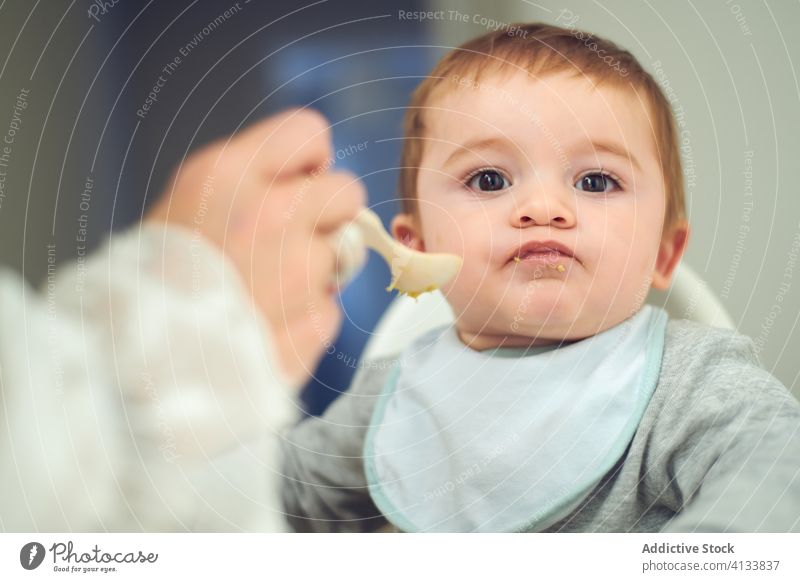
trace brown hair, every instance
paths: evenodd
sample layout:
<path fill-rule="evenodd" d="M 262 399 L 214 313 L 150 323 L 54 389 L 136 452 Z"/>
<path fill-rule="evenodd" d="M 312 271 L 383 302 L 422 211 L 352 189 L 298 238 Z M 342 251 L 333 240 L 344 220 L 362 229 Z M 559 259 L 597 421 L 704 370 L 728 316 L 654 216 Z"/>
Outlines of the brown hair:
<path fill-rule="evenodd" d="M 399 179 L 403 213 L 417 215 L 417 176 L 424 149 L 425 119 L 426 106 L 434 99 L 440 89 L 459 79 L 469 79 L 476 82 L 485 71 L 496 72 L 505 69 L 523 69 L 533 77 L 565 71 L 574 71 L 576 75 L 585 75 L 598 82 L 607 82 L 641 93 L 649 107 L 654 140 L 661 167 L 667 199 L 664 226 L 665 233 L 685 216 L 685 195 L 677 132 L 671 106 L 658 84 L 642 67 L 633 55 L 610 41 L 582 31 L 538 23 L 518 24 L 480 36 L 451 51 L 441 59 L 430 74 L 414 91 L 405 116 L 404 131 L 405 135 Z"/>

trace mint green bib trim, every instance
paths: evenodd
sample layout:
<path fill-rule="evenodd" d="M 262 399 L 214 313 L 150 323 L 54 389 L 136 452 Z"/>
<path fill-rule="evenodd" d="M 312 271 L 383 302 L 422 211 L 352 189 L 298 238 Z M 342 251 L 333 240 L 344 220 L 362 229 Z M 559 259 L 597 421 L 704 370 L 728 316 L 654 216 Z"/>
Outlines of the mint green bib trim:
<path fill-rule="evenodd" d="M 506 531 L 511 532 L 530 532 L 541 531 L 555 524 L 576 509 L 620 459 L 631 442 L 658 383 L 668 319 L 666 312 L 658 308 L 648 330 L 644 367 L 635 394 L 636 403 L 624 427 L 601 463 L 599 469 L 553 501 Z M 377 507 L 387 519 L 403 532 L 418 532 L 423 530 L 397 508 L 384 491 L 375 462 L 375 441 L 377 433 L 383 423 L 387 407 L 396 390 L 402 365 L 391 370 L 381 391 L 368 428 L 363 449 L 365 473 L 369 492 Z M 499 348 L 485 354 L 504 358 L 536 356 L 559 348 L 557 343 L 552 346 L 543 346 L 534 351 L 530 348 Z"/>
<path fill-rule="evenodd" d="M 532 356 L 548 352 L 559 348 L 562 344 L 554 343 L 554 344 L 543 346 L 519 347 L 499 347 L 483 352 L 485 354 L 490 357 L 511 358 L 516 358 Z M 564 343 L 563 345 L 568 345 L 568 343 Z"/>
<path fill-rule="evenodd" d="M 374 462 L 375 455 L 374 450 L 374 441 L 376 432 L 382 421 L 388 403 L 395 390 L 400 371 L 400 365 L 391 369 L 375 407 L 365 440 L 364 449 L 364 466 L 369 492 L 374 502 L 383 515 L 394 525 L 403 532 L 420 532 L 419 528 L 409 520 L 397 509 L 383 492 Z"/>

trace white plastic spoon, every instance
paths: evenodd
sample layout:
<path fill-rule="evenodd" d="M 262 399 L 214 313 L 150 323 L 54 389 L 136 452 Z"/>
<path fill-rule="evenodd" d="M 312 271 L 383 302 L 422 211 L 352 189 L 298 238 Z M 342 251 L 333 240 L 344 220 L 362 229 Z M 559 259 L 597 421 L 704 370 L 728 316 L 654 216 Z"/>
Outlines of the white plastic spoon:
<path fill-rule="evenodd" d="M 381 255 L 390 267 L 392 279 L 386 291 L 395 289 L 412 297 L 440 288 L 457 275 L 463 260 L 455 255 L 443 253 L 428 253 L 416 251 L 405 246 L 391 237 L 384 228 L 380 219 L 372 210 L 364 208 L 354 222 L 340 230 L 333 243 L 337 253 L 339 266 L 339 278 L 347 280 L 363 265 L 365 259 L 364 246 L 371 248 Z"/>

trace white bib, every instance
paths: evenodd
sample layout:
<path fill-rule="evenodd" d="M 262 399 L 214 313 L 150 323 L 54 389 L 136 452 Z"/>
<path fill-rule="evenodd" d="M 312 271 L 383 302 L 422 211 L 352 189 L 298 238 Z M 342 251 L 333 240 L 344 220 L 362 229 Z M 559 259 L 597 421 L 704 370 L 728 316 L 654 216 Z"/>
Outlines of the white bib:
<path fill-rule="evenodd" d="M 646 304 L 636 315 L 593 337 L 556 347 L 478 352 L 465 347 L 452 326 L 435 329 L 414 342 L 404 353 L 391 374 L 377 404 L 365 442 L 364 463 L 371 496 L 384 515 L 401 530 L 448 532 L 540 531 L 568 516 L 591 492 L 627 449 L 657 384 L 668 317 L 664 310 Z"/>

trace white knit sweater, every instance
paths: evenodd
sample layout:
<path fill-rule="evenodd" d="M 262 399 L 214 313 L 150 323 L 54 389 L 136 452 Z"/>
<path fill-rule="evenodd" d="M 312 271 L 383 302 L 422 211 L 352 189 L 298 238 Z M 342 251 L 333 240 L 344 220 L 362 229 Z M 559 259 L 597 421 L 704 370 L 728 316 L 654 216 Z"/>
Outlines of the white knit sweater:
<path fill-rule="evenodd" d="M 0 273 L 0 531 L 273 531 L 286 529 L 277 493 L 280 471 L 278 456 L 279 430 L 296 419 L 295 395 L 271 364 L 272 349 L 266 324 L 252 307 L 234 267 L 213 247 L 188 230 L 140 225 L 112 239 L 85 262 L 51 269 L 40 293 L 12 272 Z"/>

